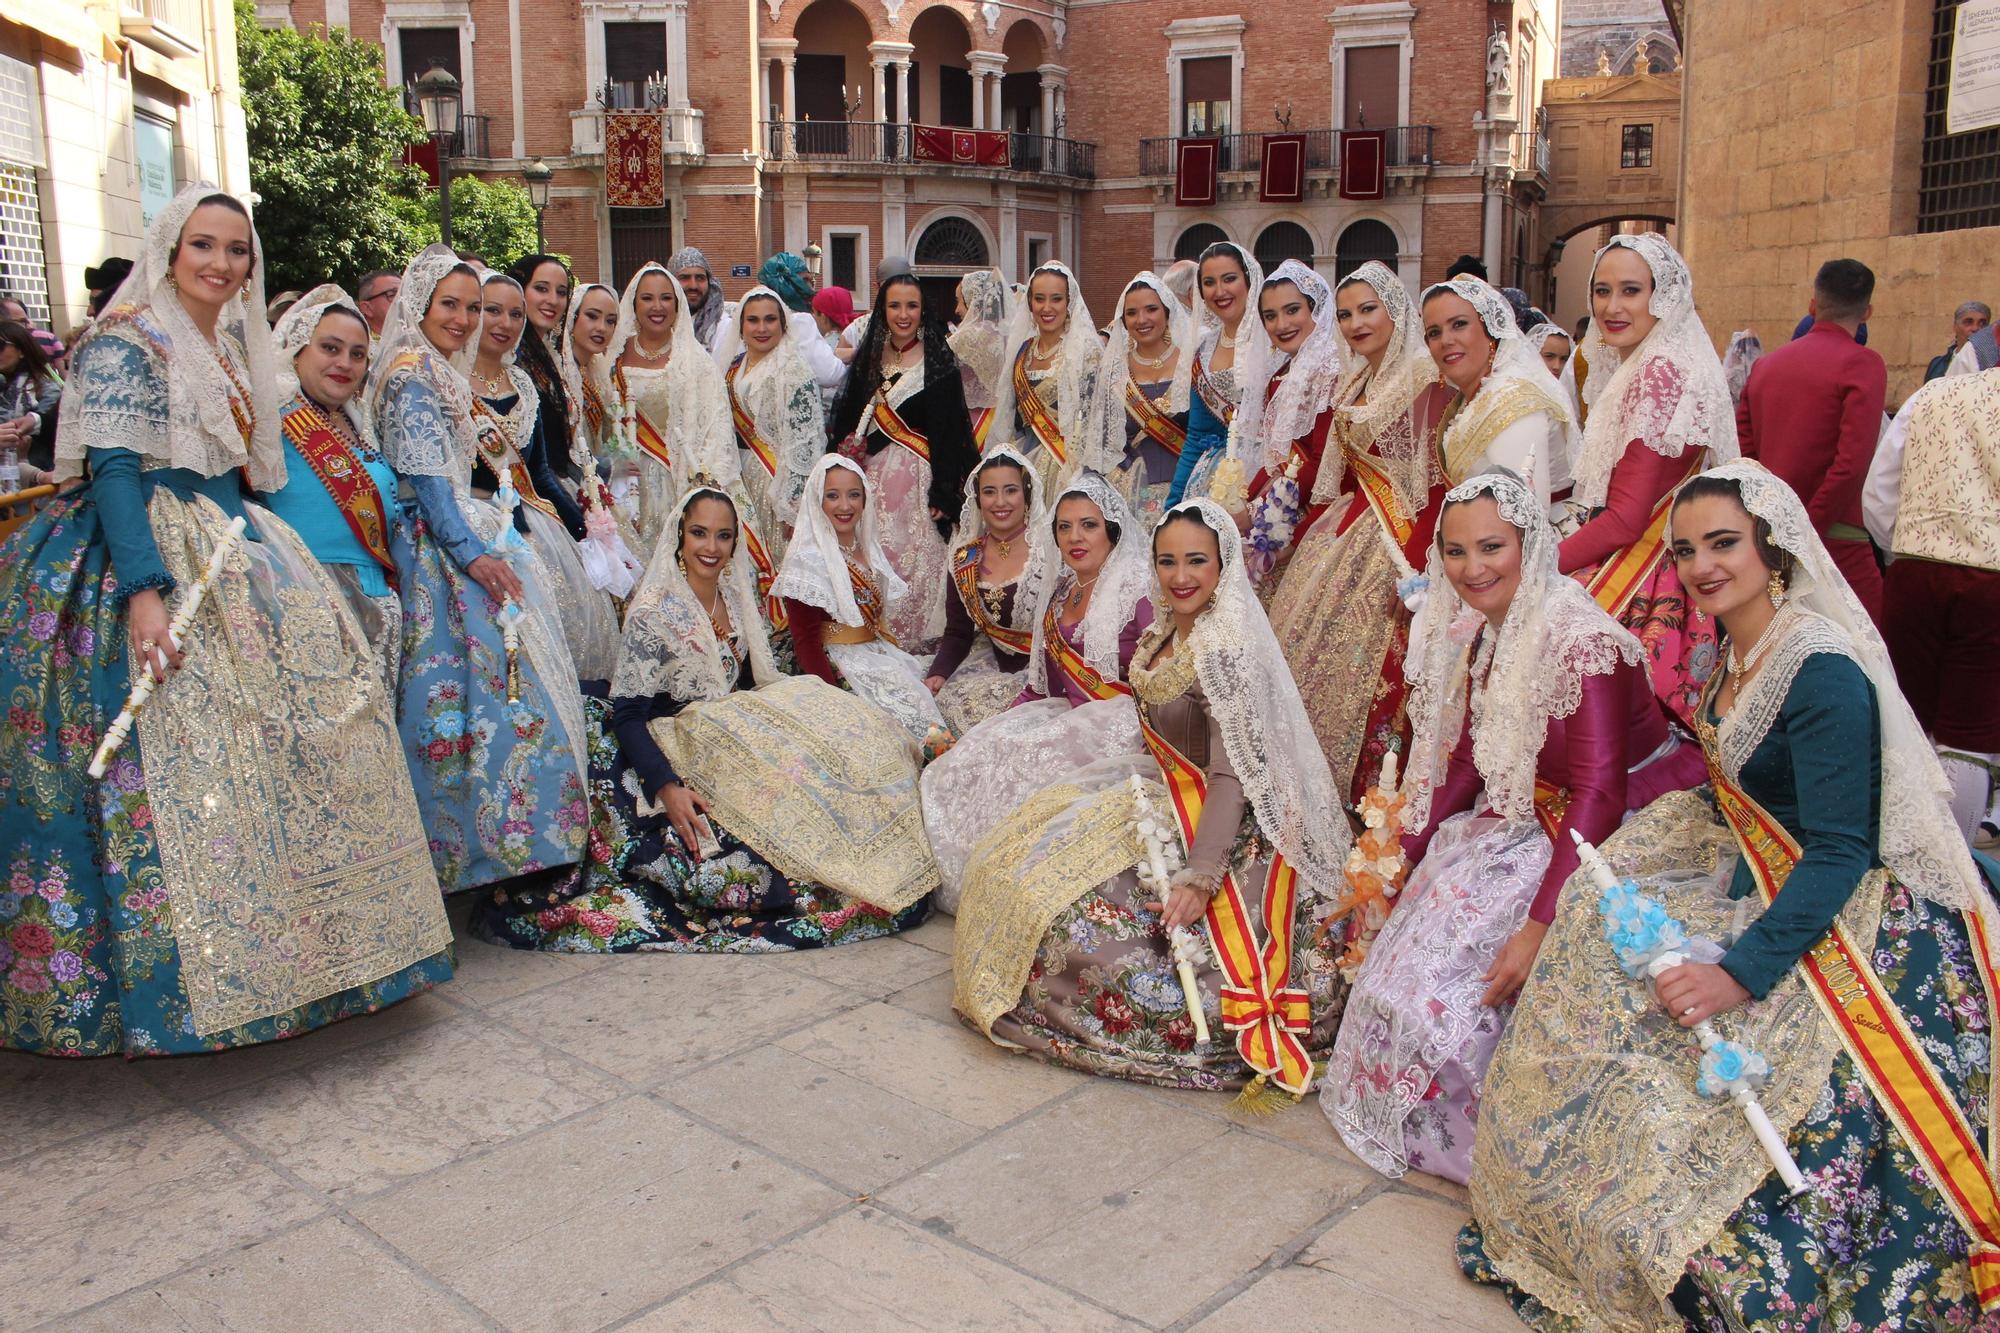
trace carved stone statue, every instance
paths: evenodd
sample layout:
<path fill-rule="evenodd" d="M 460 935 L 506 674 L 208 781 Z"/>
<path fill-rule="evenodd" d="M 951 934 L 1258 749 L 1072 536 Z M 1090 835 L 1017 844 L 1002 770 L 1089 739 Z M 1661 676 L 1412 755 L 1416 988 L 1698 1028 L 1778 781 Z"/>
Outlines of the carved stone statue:
<path fill-rule="evenodd" d="M 1505 26 L 1495 23 L 1489 39 L 1487 58 L 1487 90 L 1491 94 L 1510 98 L 1513 94 L 1512 77 L 1512 57 Z"/>

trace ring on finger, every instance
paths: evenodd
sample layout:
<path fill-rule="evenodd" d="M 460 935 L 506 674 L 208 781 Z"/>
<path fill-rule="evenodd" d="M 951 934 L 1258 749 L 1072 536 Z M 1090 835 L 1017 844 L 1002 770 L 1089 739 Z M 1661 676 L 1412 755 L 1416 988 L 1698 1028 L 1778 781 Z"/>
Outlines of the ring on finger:
<path fill-rule="evenodd" d="M 1693 1016 L 1697 1011 L 1697 1006 L 1688 1006 L 1682 1010 L 1682 1016 L 1685 1017 Z"/>

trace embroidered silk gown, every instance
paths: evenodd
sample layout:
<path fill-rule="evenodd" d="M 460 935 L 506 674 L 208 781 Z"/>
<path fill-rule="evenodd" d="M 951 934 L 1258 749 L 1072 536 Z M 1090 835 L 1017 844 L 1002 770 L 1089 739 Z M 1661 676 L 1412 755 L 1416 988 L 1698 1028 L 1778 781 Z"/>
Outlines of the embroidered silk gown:
<path fill-rule="evenodd" d="M 463 452 L 445 406 L 420 365 L 398 364 L 382 390 L 377 433 L 388 449 L 400 433 L 434 438 L 411 453 L 441 452 L 452 475 L 413 477 L 418 506 L 404 596 L 405 619 L 399 721 L 440 882 L 448 894 L 576 862 L 585 845 L 588 733 L 577 671 L 564 642 L 561 616 L 550 602 L 559 586 L 526 543 L 506 551 L 526 590 L 515 668 L 518 698 L 508 699 L 509 668 L 497 603 L 465 572 L 474 560 L 493 551 L 508 520 L 469 490 L 474 460 Z"/>
<path fill-rule="evenodd" d="M 1189 412 L 1167 414 L 1163 400 L 1171 387 L 1171 379 L 1150 383 L 1128 382 L 1128 398 L 1123 408 L 1127 450 L 1122 465 L 1109 479 L 1150 527 L 1164 511 L 1189 434 Z M 1140 409 L 1130 401 L 1130 393 L 1139 393 L 1147 406 Z"/>
<path fill-rule="evenodd" d="M 0 746 L 0 1047 L 61 1056 L 183 1054 L 273 1041 L 396 1003 L 451 977 L 450 936 L 377 663 L 334 584 L 295 533 L 269 510 L 245 502 L 236 470 L 210 476 L 157 461 L 172 431 L 168 382 L 174 349 L 143 307 L 108 313 L 76 355 L 69 402 L 93 440 L 131 442 L 90 448 L 90 481 L 46 506 L 0 548 L 0 685 L 9 711 Z M 249 520 L 184 643 L 184 666 L 156 691 L 100 781 L 86 770 L 136 678 L 128 653 L 127 599 L 142 588 L 160 590 L 171 612 L 202 572 L 230 517 Z M 218 350 L 240 383 L 245 357 L 225 333 Z"/>
<path fill-rule="evenodd" d="M 1722 944 L 1721 965 L 1755 998 L 1713 1020 L 1722 1033 L 1768 1058 L 1773 1076 L 1759 1096 L 1808 1182 L 1809 1194 L 1792 1202 L 1732 1104 L 1695 1095 L 1691 1040 L 1615 963 L 1593 893 L 1566 894 L 1488 1078 L 1470 1188 L 1474 1220 L 1460 1236 L 1460 1263 L 1475 1280 L 1520 1282 L 1509 1291 L 1523 1320 L 1540 1329 L 1583 1328 L 1565 1308 L 1648 1328 L 1783 1330 L 1823 1327 L 1997 1329 L 2000 1316 L 1979 1313 L 1966 1264 L 1967 1238 L 1808 990 L 1801 958 L 1836 921 L 1857 943 L 1984 1148 L 1993 1012 L 1961 915 L 1913 894 L 1880 866 L 1881 751 L 1876 695 L 1854 659 L 1805 635 L 1768 658 L 1769 707 L 1739 704 L 1718 733 L 1706 711 L 1701 734 L 1711 770 L 1739 787 L 1802 851 L 1768 908 L 1729 829 L 1703 794 L 1676 794 L 1647 807 L 1601 849 L 1617 874 L 1632 876 L 1695 936 Z"/>
<path fill-rule="evenodd" d="M 1355 803 L 1378 776 L 1385 751 L 1402 748 L 1409 734 L 1402 666 L 1412 616 L 1396 590 L 1402 571 L 1388 549 L 1392 541 L 1413 573 L 1425 567 L 1445 486 L 1432 431 L 1446 391 L 1432 384 L 1371 438 L 1363 438 L 1347 403 L 1334 413 L 1329 455 L 1320 466 L 1340 472 L 1339 491 L 1304 535 L 1271 600 L 1270 618 L 1343 798 Z M 1408 482 L 1419 474 L 1429 478 L 1419 494 Z M 1429 466 L 1412 469 L 1409 459 L 1426 456 Z"/>
<path fill-rule="evenodd" d="M 1182 500 L 1207 494 L 1212 476 L 1223 455 L 1229 427 L 1242 393 L 1236 366 L 1218 372 L 1209 370 L 1203 357 L 1197 356 L 1193 369 L 1186 444 L 1179 457 L 1166 502 L 1169 508 Z"/>
<path fill-rule="evenodd" d="M 1252 1077 L 1222 1025 L 1220 973 L 1210 952 L 1195 973 L 1211 1041 L 1199 1045 L 1164 932 L 1134 871 L 1143 853 L 1133 826 L 1132 775 L 1146 777 L 1156 811 L 1170 808 L 1157 762 L 1143 749 L 1098 760 L 1036 791 L 981 841 L 967 869 L 955 936 L 954 1009 L 998 1044 L 1088 1072 L 1177 1087 L 1219 1089 L 1240 1086 Z M 1269 855 L 1186 652 L 1177 653 L 1152 674 L 1144 667 L 1166 636 L 1152 633 L 1140 645 L 1132 668 L 1148 725 L 1206 776 L 1206 800 L 1186 859 L 1189 870 L 1218 876 L 1226 870 L 1242 884 L 1263 886 Z M 1305 895 L 1300 896 L 1291 929 L 1290 984 L 1306 989 L 1311 1012 L 1306 1048 L 1323 1055 L 1340 1019 L 1341 977 L 1315 935 Z M 1247 891 L 1260 939 L 1268 934 L 1260 895 Z"/>
<path fill-rule="evenodd" d="M 946 678 L 936 697 L 939 708 L 955 735 L 961 736 L 1009 706 L 1024 689 L 1027 653 L 1032 637 L 1032 606 L 1023 606 L 1018 591 L 1026 570 L 1002 585 L 985 582 L 979 573 L 986 540 L 983 536 L 959 547 L 953 554 L 950 571 L 951 585 L 945 599 L 945 630 L 925 676 Z"/>
<path fill-rule="evenodd" d="M 888 611 L 884 625 L 894 642 L 916 653 L 929 648 L 925 630 L 935 608 L 946 595 L 949 559 L 946 535 L 970 466 L 970 425 L 961 412 L 955 422 L 943 411 L 961 385 L 927 386 L 923 363 L 885 377 L 880 396 L 903 423 L 893 437 L 873 408 L 858 431 L 868 452 L 864 464 L 878 506 L 881 542 L 893 566 L 912 594 Z M 933 508 L 947 516 L 941 520 L 933 516 Z"/>

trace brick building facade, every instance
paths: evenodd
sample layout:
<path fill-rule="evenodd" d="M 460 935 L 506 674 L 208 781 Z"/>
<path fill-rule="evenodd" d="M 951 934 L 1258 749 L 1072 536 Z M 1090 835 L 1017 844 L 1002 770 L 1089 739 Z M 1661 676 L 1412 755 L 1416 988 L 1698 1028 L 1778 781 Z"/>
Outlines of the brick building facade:
<path fill-rule="evenodd" d="M 1392 260 L 1411 284 L 1435 279 L 1458 253 L 1484 254 L 1496 280 L 1532 285 L 1542 246 L 1535 219 L 1548 184 L 1548 145 L 1536 132 L 1539 86 L 1558 72 L 1558 0 L 1449 0 L 1247 6 L 1236 0 L 357 0 L 258 0 L 263 22 L 339 26 L 384 45 L 388 78 L 405 84 L 436 58 L 465 84 L 464 169 L 506 176 L 540 156 L 558 173 L 545 223 L 550 246 L 573 257 L 579 274 L 611 281 L 685 243 L 702 246 L 733 296 L 749 285 L 729 269 L 814 242 L 826 253 L 826 280 L 850 286 L 865 305 L 875 263 L 892 252 L 913 256 L 921 273 L 941 278 L 985 263 L 1016 279 L 1045 257 L 1077 266 L 1092 305 L 1107 311 L 1124 279 L 1223 235 L 1272 258 L 1307 257 L 1329 275 L 1373 256 Z M 656 105 L 664 123 L 667 205 L 656 211 L 605 205 L 602 109 Z M 1340 199 L 1335 164 L 1340 129 L 1387 129 L 1388 185 L 1382 200 Z M 1191 131 L 1227 135 L 1214 207 L 1175 207 L 1172 140 Z M 1259 136 L 1289 127 L 1307 137 L 1304 201 L 1259 203 Z M 998 166 L 917 160 L 918 125 L 1006 131 Z"/>

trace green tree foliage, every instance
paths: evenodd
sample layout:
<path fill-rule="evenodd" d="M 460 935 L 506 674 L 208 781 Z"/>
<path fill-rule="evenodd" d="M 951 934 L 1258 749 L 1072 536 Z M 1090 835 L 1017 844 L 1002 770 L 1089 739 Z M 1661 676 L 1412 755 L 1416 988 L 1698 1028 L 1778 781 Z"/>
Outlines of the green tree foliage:
<path fill-rule="evenodd" d="M 505 269 L 516 257 L 535 252 L 536 217 L 529 195 L 522 185 L 510 179 L 489 180 L 455 173 L 451 179 L 453 247 L 479 256 L 491 267 Z M 397 200 L 397 207 L 418 238 L 418 247 L 440 240 L 436 190 L 423 188 L 415 195 Z"/>
<path fill-rule="evenodd" d="M 260 29 L 250 0 L 236 4 L 238 52 L 253 187 L 261 198 L 256 221 L 267 259 L 266 291 L 301 289 L 332 278 L 351 289 L 362 273 L 381 267 L 401 267 L 422 242 L 402 201 L 425 196 L 422 173 L 402 160 L 405 145 L 422 140 L 421 124 L 404 110 L 400 96 L 385 85 L 380 51 L 341 33 Z"/>

